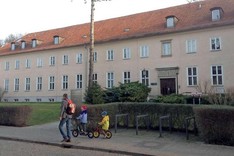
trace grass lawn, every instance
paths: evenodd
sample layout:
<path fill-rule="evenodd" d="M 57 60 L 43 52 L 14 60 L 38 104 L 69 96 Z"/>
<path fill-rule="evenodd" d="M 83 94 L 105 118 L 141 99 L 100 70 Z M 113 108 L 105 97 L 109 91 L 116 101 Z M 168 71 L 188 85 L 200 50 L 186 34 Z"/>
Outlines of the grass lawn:
<path fill-rule="evenodd" d="M 31 126 L 32 125 L 38 125 L 47 123 L 57 121 L 59 120 L 60 107 L 60 103 L 35 103 L 15 103 L 8 102 L 6 103 L 0 103 L 0 107 L 3 106 L 19 106 L 26 105 L 31 106 L 32 110 L 32 112 L 28 121 L 27 120 L 27 125 Z"/>

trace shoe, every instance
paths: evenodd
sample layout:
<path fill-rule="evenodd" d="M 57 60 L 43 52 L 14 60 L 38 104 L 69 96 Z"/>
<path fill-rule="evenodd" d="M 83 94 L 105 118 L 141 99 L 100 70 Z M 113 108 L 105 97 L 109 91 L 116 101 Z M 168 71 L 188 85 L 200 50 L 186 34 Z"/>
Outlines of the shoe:
<path fill-rule="evenodd" d="M 67 139 L 66 142 L 71 142 L 71 139 Z"/>
<path fill-rule="evenodd" d="M 64 138 L 61 142 L 67 142 L 68 139 Z"/>

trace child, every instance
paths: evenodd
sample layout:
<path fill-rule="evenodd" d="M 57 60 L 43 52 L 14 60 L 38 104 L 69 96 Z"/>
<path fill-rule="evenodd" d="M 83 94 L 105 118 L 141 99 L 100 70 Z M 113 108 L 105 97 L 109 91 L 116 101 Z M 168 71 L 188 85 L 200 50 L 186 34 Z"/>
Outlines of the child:
<path fill-rule="evenodd" d="M 106 132 L 109 128 L 109 116 L 108 116 L 106 111 L 104 111 L 101 113 L 102 117 L 102 121 L 98 123 L 98 124 L 102 126 L 101 134 L 102 133 L 103 133 L 105 138 L 106 138 L 106 135 L 105 130 Z"/>
<path fill-rule="evenodd" d="M 81 112 L 79 116 L 78 115 L 77 119 L 80 120 L 79 128 L 80 128 L 81 133 L 85 133 L 86 131 L 87 117 L 88 116 L 87 113 L 87 106 L 83 105 L 81 107 Z"/>

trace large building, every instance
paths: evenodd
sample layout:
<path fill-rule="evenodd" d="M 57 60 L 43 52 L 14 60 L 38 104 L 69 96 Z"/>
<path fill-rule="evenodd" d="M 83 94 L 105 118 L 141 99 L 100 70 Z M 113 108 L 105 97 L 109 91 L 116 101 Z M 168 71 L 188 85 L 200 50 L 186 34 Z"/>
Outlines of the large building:
<path fill-rule="evenodd" d="M 95 22 L 94 72 L 93 79 L 99 83 L 103 88 L 110 88 L 114 86 L 118 86 L 119 82 L 124 83 L 138 81 L 147 85 L 152 89 L 149 96 L 164 95 L 175 93 L 179 94 L 186 93 L 194 93 L 203 92 L 207 86 L 212 86 L 215 92 L 222 93 L 229 88 L 234 86 L 232 78 L 234 78 L 234 51 L 232 47 L 234 43 L 234 0 L 206 0 L 178 6 L 106 20 Z M 76 95 L 79 99 L 83 99 L 88 82 L 89 58 L 89 36 L 90 23 L 77 25 L 27 34 L 20 39 L 4 46 L 0 48 L 0 88 L 6 91 L 1 101 L 28 101 L 32 102 L 39 101 L 60 101 L 62 94 L 66 92 L 70 95 Z"/>

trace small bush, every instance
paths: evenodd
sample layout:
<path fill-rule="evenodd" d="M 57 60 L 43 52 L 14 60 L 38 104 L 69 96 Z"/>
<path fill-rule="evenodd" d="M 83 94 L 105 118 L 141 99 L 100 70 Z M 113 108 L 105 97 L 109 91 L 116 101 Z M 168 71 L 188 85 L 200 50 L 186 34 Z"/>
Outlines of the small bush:
<path fill-rule="evenodd" d="M 31 107 L 27 106 L 3 106 L 5 107 L 0 107 L 0 125 L 12 126 L 23 127 L 21 126 L 26 126 L 27 124 L 28 119 L 32 111 Z"/>
<path fill-rule="evenodd" d="M 86 90 L 85 97 L 85 101 L 89 104 L 100 104 L 104 103 L 103 97 L 104 93 L 104 92 L 100 85 L 96 83 L 95 83 L 91 86 L 93 87 L 91 87 Z"/>

